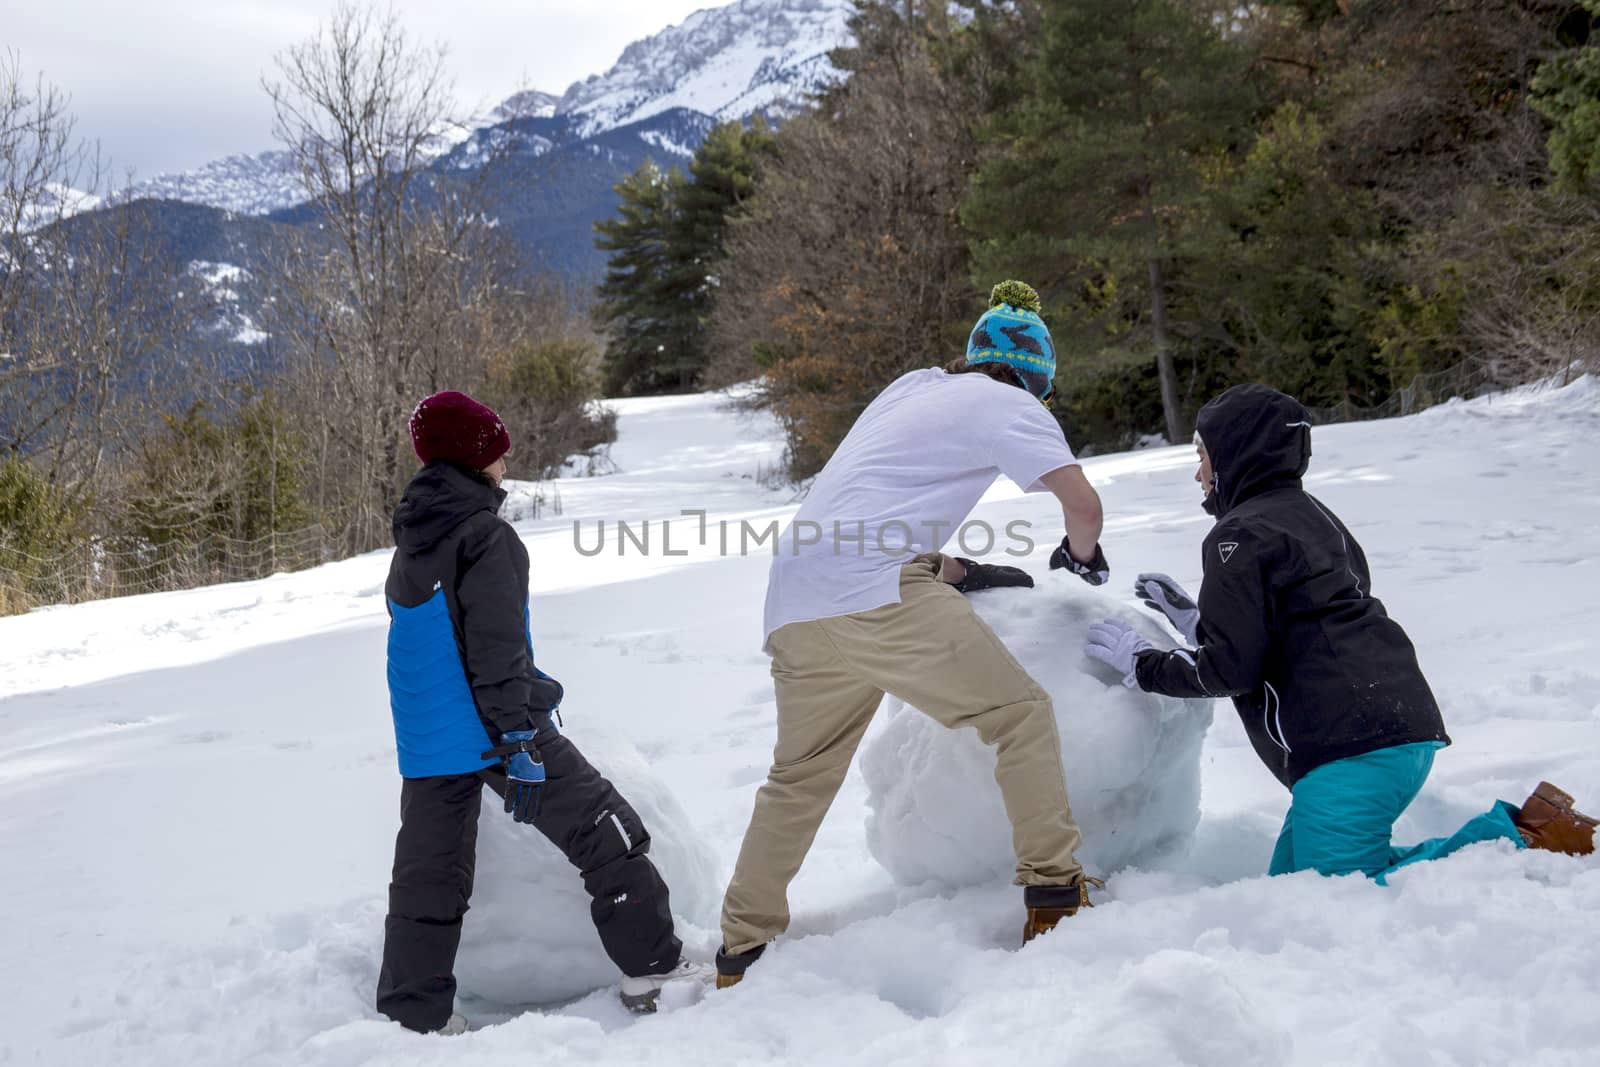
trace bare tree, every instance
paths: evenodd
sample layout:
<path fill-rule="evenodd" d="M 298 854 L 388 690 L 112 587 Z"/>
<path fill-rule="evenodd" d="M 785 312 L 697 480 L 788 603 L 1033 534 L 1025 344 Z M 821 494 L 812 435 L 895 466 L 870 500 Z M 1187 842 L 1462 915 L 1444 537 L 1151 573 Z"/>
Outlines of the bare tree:
<path fill-rule="evenodd" d="M 1485 190 L 1464 199 L 1460 216 L 1440 234 L 1440 258 L 1449 266 L 1436 271 L 1461 287 L 1460 343 L 1466 357 L 1488 371 L 1491 381 L 1508 385 L 1600 369 L 1600 204 L 1591 198 L 1568 195 L 1551 189 L 1529 190 Z"/>
<path fill-rule="evenodd" d="M 138 436 L 148 418 L 149 396 L 192 318 L 194 307 L 167 284 L 176 269 L 163 252 L 148 211 L 136 204 L 80 213 L 110 194 L 106 167 L 93 147 L 76 141 L 66 95 L 39 78 L 29 87 L 16 56 L 0 57 L 0 453 L 30 460 L 56 490 L 73 499 L 92 491 L 108 456 Z"/>
<path fill-rule="evenodd" d="M 38 433 L 38 419 L 27 402 L 33 383 L 58 369 L 58 353 L 37 348 L 28 335 L 38 322 L 39 273 L 49 270 L 49 261 L 34 231 L 61 218 L 69 201 L 68 191 L 81 168 L 83 152 L 75 143 L 66 94 L 39 77 L 30 84 L 15 53 L 0 54 L 0 445 L 10 456 L 23 452 Z"/>
<path fill-rule="evenodd" d="M 198 302 L 166 284 L 176 269 L 154 231 L 154 222 L 139 204 L 95 213 L 34 235 L 31 251 L 48 265 L 27 287 L 17 320 L 16 339 L 27 356 L 27 375 L 8 390 L 3 415 L 11 429 L 7 444 L 15 451 L 33 456 L 53 483 L 73 495 L 93 489 L 109 455 L 129 447 L 144 433 L 162 402 L 159 393 L 181 380 L 177 351 L 192 322 Z"/>
<path fill-rule="evenodd" d="M 39 77 L 30 86 L 15 52 L 0 53 L 0 323 L 13 318 L 33 262 L 26 254 L 29 234 L 47 223 L 58 220 L 71 204 L 71 190 L 85 169 L 85 149 L 76 142 L 66 94 Z"/>
<path fill-rule="evenodd" d="M 318 34 L 278 56 L 279 79 L 265 83 L 276 113 L 275 132 L 301 170 L 317 225 L 287 249 L 271 273 L 273 340 L 326 415 L 311 431 L 323 513 L 333 517 L 354 551 L 388 543 L 390 510 L 410 468 L 405 419 L 417 399 L 429 391 L 481 379 L 484 357 L 483 328 L 495 319 L 490 305 L 513 296 L 514 265 L 486 216 L 492 161 L 466 177 L 444 177 L 428 169 L 452 123 L 454 104 L 441 45 L 419 45 L 406 34 L 397 16 L 343 2 Z"/>
<path fill-rule="evenodd" d="M 731 223 L 711 318 L 712 385 L 762 376 L 755 402 L 773 408 L 787 428 L 790 475 L 806 477 L 821 467 L 862 409 L 882 386 L 907 369 L 944 363 L 963 353 L 962 337 L 984 304 L 971 283 L 967 239 L 958 214 L 977 154 L 971 119 L 983 77 L 959 85 L 942 76 L 927 52 L 927 40 L 907 27 L 896 13 L 878 9 L 873 23 L 860 23 L 862 41 L 851 79 L 823 100 L 818 110 L 790 120 L 778 136 L 778 158 L 768 165 L 746 215 Z"/>

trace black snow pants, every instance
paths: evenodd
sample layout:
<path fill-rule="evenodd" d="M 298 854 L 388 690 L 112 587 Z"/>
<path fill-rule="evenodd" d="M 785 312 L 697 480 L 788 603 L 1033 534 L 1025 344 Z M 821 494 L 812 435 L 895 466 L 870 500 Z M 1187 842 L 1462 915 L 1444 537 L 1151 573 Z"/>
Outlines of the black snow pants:
<path fill-rule="evenodd" d="M 498 765 L 478 773 L 403 780 L 401 798 L 401 826 L 397 838 L 376 1004 L 381 1013 L 415 1031 L 433 1031 L 445 1025 L 452 1011 L 456 987 L 453 966 L 472 890 L 481 789 L 485 784 L 504 796 L 507 778 Z M 605 952 L 625 975 L 638 976 L 668 971 L 680 961 L 681 948 L 670 913 L 668 888 L 647 856 L 651 838 L 634 810 L 568 739 L 557 734 L 538 744 L 547 775 L 535 827 L 560 849 L 581 875 L 591 899 L 591 914 Z"/>

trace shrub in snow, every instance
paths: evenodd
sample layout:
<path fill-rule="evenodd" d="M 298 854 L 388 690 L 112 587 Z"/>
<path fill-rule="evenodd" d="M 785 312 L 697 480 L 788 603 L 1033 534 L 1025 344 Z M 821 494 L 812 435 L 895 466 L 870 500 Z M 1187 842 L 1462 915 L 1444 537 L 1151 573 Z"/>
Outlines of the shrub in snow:
<path fill-rule="evenodd" d="M 1140 864 L 1188 843 L 1199 821 L 1201 741 L 1212 720 L 1213 702 L 1175 699 L 1128 688 L 1082 652 L 1088 625 L 1108 616 L 1128 621 L 1158 648 L 1173 648 L 1175 638 L 1150 615 L 1068 578 L 1050 574 L 1033 589 L 999 589 L 973 595 L 972 604 L 1052 699 L 1061 738 L 1070 801 L 1085 838 L 1079 857 L 1092 875 Z M 887 726 L 863 750 L 863 770 L 869 790 L 868 844 L 874 857 L 903 885 L 930 881 L 959 887 L 1012 877 L 1015 865 L 1010 828 L 994 778 L 995 756 L 972 729 L 948 730 L 909 706 L 889 698 Z"/>
<path fill-rule="evenodd" d="M 475 885 L 458 955 L 457 976 L 461 992 L 504 1005 L 544 1004 L 567 1000 L 618 982 L 621 976 L 602 949 L 590 917 L 590 904 L 579 873 L 534 827 L 517 823 L 503 811 L 503 800 L 484 789 L 479 829 Z M 613 734 L 584 725 L 575 727 L 569 737 L 635 808 L 653 838 L 649 855 L 669 885 L 674 915 L 700 926 L 714 925 L 720 903 L 722 876 L 715 858 L 665 784 L 646 764 L 631 743 Z"/>

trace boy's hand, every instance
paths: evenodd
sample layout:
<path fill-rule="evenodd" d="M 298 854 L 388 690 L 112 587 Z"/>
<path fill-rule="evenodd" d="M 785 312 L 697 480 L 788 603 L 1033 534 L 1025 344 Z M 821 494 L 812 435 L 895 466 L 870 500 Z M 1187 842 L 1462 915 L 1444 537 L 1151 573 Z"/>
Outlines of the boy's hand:
<path fill-rule="evenodd" d="M 1103 585 L 1109 578 L 1109 565 L 1099 544 L 1095 545 L 1092 559 L 1086 564 L 1072 557 L 1069 538 L 1064 535 L 1060 544 L 1053 552 L 1049 561 L 1049 569 L 1068 569 L 1089 584 L 1095 586 Z"/>
<path fill-rule="evenodd" d="M 1025 571 L 1016 567 L 1001 565 L 981 564 L 970 559 L 955 557 L 956 562 L 964 567 L 966 575 L 959 581 L 952 583 L 955 589 L 964 594 L 990 588 L 1011 587 L 1033 588 L 1035 580 Z"/>

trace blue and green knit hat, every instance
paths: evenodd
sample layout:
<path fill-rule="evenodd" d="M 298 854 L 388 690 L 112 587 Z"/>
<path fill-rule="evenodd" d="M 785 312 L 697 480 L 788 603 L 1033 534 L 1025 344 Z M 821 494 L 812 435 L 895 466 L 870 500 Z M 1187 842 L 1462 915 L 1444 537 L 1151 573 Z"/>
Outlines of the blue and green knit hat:
<path fill-rule="evenodd" d="M 1052 394 L 1056 366 L 1055 351 L 1047 329 L 1040 316 L 1040 300 L 1035 290 L 1021 281 L 1007 280 L 995 285 L 991 293 L 989 309 L 977 322 L 969 338 L 966 355 L 967 361 L 972 364 L 995 362 L 1007 364 L 1017 371 L 1028 391 L 1042 402 Z"/>

